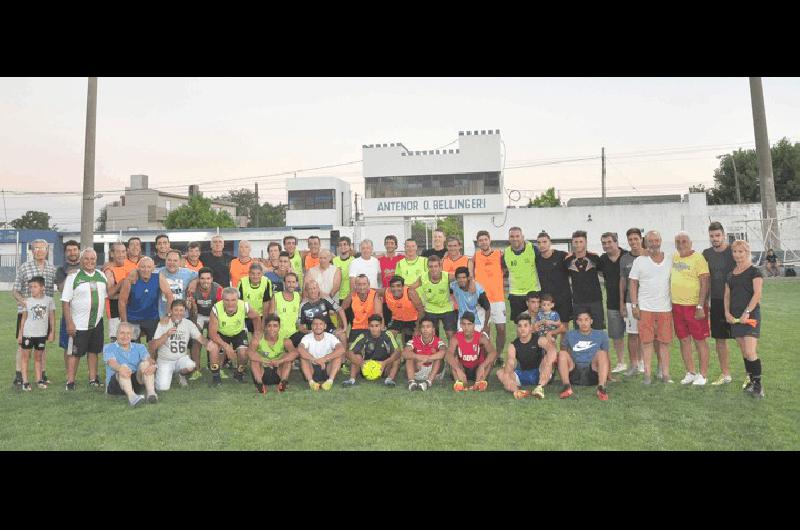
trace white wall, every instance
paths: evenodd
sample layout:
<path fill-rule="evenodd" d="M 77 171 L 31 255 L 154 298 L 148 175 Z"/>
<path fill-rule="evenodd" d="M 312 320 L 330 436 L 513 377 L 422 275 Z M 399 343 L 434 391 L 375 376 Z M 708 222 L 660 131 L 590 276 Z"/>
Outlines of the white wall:
<path fill-rule="evenodd" d="M 764 251 L 763 239 L 760 222 L 752 222 L 762 218 L 761 203 L 738 205 L 712 205 L 708 206 L 709 215 L 711 220 L 721 222 L 728 234 L 736 233 L 745 234 L 753 252 L 760 252 Z M 784 250 L 791 250 L 800 251 L 800 202 L 778 202 L 777 207 L 777 213 L 779 221 L 780 239 Z"/>
<path fill-rule="evenodd" d="M 286 179 L 287 191 L 302 190 L 335 189 L 334 203 L 337 208 L 330 210 L 286 210 L 286 226 L 318 224 L 328 224 L 336 226 L 349 225 L 352 217 L 352 197 L 349 183 L 334 177 L 308 177 L 306 178 L 294 178 Z"/>

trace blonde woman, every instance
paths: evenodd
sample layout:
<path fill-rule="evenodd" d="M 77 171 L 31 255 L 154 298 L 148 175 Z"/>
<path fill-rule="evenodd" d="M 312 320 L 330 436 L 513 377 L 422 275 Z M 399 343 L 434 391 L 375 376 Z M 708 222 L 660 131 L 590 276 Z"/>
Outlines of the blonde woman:
<path fill-rule="evenodd" d="M 317 282 L 323 298 L 337 299 L 342 280 L 342 270 L 332 264 L 333 256 L 330 250 L 325 249 L 320 251 L 319 256 L 319 264 L 313 267 L 307 271 L 306 276 L 307 280 L 313 280 Z"/>

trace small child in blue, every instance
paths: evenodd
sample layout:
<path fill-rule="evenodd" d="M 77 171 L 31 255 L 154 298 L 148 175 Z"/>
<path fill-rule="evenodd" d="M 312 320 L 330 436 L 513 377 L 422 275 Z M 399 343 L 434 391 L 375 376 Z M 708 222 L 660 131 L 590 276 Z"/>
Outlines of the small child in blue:
<path fill-rule="evenodd" d="M 548 294 L 544 294 L 541 299 L 541 310 L 537 313 L 535 321 L 538 323 L 544 321 L 544 326 L 539 329 L 538 334 L 541 337 L 545 337 L 548 332 L 557 331 L 561 326 L 560 314 L 553 310 L 554 306 L 554 299 L 552 295 Z M 555 340 L 554 336 L 551 340 Z"/>

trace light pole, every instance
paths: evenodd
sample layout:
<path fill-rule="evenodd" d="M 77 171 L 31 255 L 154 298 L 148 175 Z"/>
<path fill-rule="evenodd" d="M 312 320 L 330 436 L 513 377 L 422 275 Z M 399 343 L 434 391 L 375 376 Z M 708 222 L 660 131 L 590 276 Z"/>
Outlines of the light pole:
<path fill-rule="evenodd" d="M 715 158 L 722 159 L 729 156 L 731 160 L 733 166 L 733 170 L 735 182 L 735 187 L 737 204 L 742 204 L 738 175 L 737 169 L 735 163 L 735 157 L 732 155 L 720 155 Z"/>
<path fill-rule="evenodd" d="M 95 161 L 96 117 L 97 91 L 97 77 L 88 77 L 87 107 L 85 137 L 84 174 L 83 183 L 83 196 L 81 214 L 81 248 L 93 248 L 94 199 Z"/>

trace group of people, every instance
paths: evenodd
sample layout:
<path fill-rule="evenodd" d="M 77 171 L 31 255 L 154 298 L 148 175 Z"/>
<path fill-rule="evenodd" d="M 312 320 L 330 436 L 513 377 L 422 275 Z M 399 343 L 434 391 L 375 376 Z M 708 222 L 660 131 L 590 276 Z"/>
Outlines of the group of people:
<path fill-rule="evenodd" d="M 185 254 L 171 248 L 168 236 L 158 235 L 154 256 L 143 256 L 140 238 L 111 244 L 109 261 L 98 270 L 96 252 L 69 241 L 64 244 L 65 263 L 57 269 L 47 262 L 48 243 L 40 239 L 30 244 L 33 258 L 19 268 L 13 293 L 18 305 L 16 386 L 29 391 L 28 363 L 32 351 L 38 388 L 47 388 L 45 343 L 55 339 L 54 287 L 60 291 L 63 311 L 58 344 L 64 351 L 67 391 L 74 390 L 80 357 L 87 356 L 90 385 L 128 398 L 130 405 L 158 402 L 158 392 L 168 390 L 175 378 L 182 387 L 208 374 L 216 387 L 229 377 L 243 384 L 248 373 L 258 392 L 266 393 L 269 385 L 285 392 L 292 368 L 299 369 L 312 390 L 330 390 L 339 372 L 346 374 L 342 386 L 353 387 L 365 376 L 392 388 L 404 363 L 408 390 L 427 390 L 449 370 L 455 392 L 487 390 L 492 370 L 506 349 L 505 362 L 495 374 L 504 389 L 517 398 L 544 398 L 544 389 L 558 373 L 562 386 L 559 397 L 570 398 L 574 385 L 594 385 L 599 400 L 608 401 L 607 383 L 617 374 L 643 375 L 643 384 L 651 384 L 651 357 L 657 354 L 656 378 L 669 383 L 669 347 L 674 329 L 687 373 L 681 384 L 706 385 L 709 366 L 708 336 L 715 338 L 722 374 L 713 384 L 731 383 L 727 339 L 735 338 L 742 352 L 747 375 L 744 389 L 755 397 L 764 397 L 757 343 L 760 332 L 761 272 L 751 264 L 749 245 L 743 240 L 729 244 L 720 222 L 709 226 L 710 248 L 696 253 L 687 232 L 676 233 L 674 253 L 663 249 L 660 233 L 631 228 L 626 234 L 630 250 L 620 249 L 616 233 L 602 234 L 603 255 L 587 252 L 587 232 L 573 233 L 570 253 L 553 248 L 549 234 L 539 233 L 535 246 L 518 226 L 510 228 L 506 249 L 493 248 L 489 232 L 477 232 L 475 256 L 464 256 L 460 239 L 435 230 L 432 247 L 420 253 L 415 239 L 406 239 L 401 255 L 396 236 L 386 236 L 382 256 L 375 255 L 372 240 L 361 240 L 357 256 L 348 236 L 338 239 L 336 256 L 315 235 L 307 239 L 308 251 L 299 251 L 294 235 L 269 244 L 266 258 L 251 257 L 251 243 L 240 240 L 236 257 L 224 250 L 224 238 L 215 235 L 204 253 L 199 242 L 190 243 Z M 506 347 L 506 277 L 511 320 L 516 326 L 516 338 Z M 101 353 L 106 369 L 105 383 L 99 380 L 98 359 Z M 625 362 L 623 338 L 627 332 L 630 368 Z M 610 343 L 614 342 L 617 364 L 611 368 Z M 204 370 L 201 361 L 202 348 L 208 353 Z M 106 316 L 110 343 L 104 342 Z M 605 283 L 605 308 L 599 276 Z M 695 367 L 692 345 L 700 358 Z"/>

